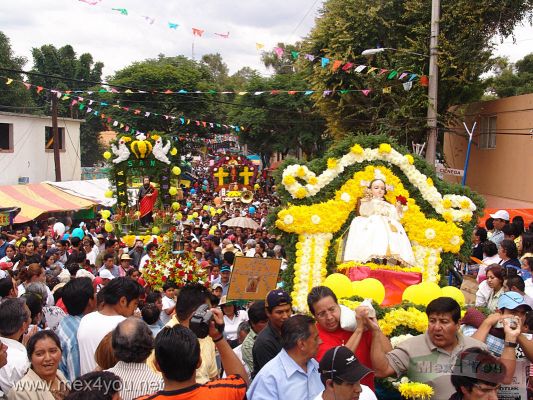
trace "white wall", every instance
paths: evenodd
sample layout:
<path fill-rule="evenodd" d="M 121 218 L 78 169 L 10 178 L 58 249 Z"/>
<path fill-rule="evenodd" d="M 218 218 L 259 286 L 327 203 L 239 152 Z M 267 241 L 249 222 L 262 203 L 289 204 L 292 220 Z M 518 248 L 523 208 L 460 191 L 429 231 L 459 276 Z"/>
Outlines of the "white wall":
<path fill-rule="evenodd" d="M 45 181 L 55 181 L 55 172 L 53 151 L 45 151 L 45 126 L 52 126 L 52 117 L 46 117 L 12 113 L 0 112 L 0 123 L 13 124 L 13 152 L 0 151 L 0 185 L 18 184 L 19 177 L 29 177 L 29 183 L 39 183 Z M 61 175 L 62 181 L 81 180 L 80 139 L 80 123 L 84 121 L 65 118 L 58 118 L 58 128 L 64 128 L 64 151 L 60 151 Z"/>

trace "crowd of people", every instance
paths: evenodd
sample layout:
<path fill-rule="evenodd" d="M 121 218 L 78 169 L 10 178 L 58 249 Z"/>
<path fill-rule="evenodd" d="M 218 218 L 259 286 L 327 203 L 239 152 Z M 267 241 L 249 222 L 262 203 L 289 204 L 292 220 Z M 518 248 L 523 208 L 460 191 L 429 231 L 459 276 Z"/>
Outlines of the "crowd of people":
<path fill-rule="evenodd" d="M 117 236 L 104 230 L 105 221 L 65 221 L 66 235 L 58 236 L 53 230 L 54 220 L 3 231 L 0 236 L 0 389 L 8 399 L 228 399 L 278 399 L 291 398 L 335 400 L 354 399 L 372 400 L 381 392 L 375 378 L 406 376 L 413 381 L 431 384 L 434 399 L 465 399 L 496 398 L 499 387 L 528 372 L 522 365 L 533 359 L 533 343 L 526 334 L 533 330 L 532 299 L 528 294 L 533 256 L 533 233 L 517 220 L 510 224 L 508 212 L 500 210 L 486 224 L 488 231 L 480 227 L 474 231 L 473 256 L 482 261 L 476 277 L 481 282 L 477 302 L 492 312 L 487 318 L 480 310 L 469 309 L 461 320 L 461 306 L 452 298 L 440 297 L 427 305 L 428 331 L 394 346 L 382 332 L 371 307 L 363 306 L 344 312 L 334 292 L 324 285 L 311 288 L 308 297 L 309 315 L 294 314 L 290 297 L 281 284 L 262 300 L 246 303 L 226 298 L 235 256 L 279 258 L 285 268 L 285 251 L 266 227 L 266 215 L 276 201 L 270 194 L 257 198 L 252 211 L 249 204 L 234 203 L 217 206 L 221 213 L 209 213 L 203 206 L 211 206 L 216 197 L 206 192 L 185 193 L 181 203 L 183 218 L 177 223 L 184 239 L 184 251 L 195 255 L 199 263 L 209 271 L 208 281 L 179 287 L 168 281 L 160 291 L 148 286 L 143 278 L 143 268 L 157 249 L 158 241 L 135 240 L 130 249 Z M 255 229 L 224 226 L 228 218 L 247 215 L 260 225 Z M 341 327 L 341 313 L 350 312 L 357 323 L 352 331 Z M 75 226 L 83 230 L 82 238 L 72 234 Z M 476 368 L 472 366 L 489 365 L 492 370 Z M 187 217 L 197 211 L 198 218 Z"/>

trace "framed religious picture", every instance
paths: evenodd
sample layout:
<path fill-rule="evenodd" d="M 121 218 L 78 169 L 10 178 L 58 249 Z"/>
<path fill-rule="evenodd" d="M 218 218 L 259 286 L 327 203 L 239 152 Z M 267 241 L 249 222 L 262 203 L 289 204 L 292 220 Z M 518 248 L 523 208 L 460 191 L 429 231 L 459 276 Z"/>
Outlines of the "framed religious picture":
<path fill-rule="evenodd" d="M 268 258 L 242 257 L 236 257 L 233 266 L 227 296 L 227 300 L 264 300 L 268 292 L 276 288 L 282 260 L 273 258 Z"/>

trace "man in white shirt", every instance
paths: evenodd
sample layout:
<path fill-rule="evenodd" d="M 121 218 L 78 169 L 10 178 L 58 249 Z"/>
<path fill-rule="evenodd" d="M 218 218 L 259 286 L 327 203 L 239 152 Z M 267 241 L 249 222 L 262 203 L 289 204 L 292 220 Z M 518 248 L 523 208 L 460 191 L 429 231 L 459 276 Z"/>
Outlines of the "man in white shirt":
<path fill-rule="evenodd" d="M 80 356 L 80 370 L 82 375 L 89 372 L 93 371 L 97 366 L 94 356 L 96 350 L 101 341 L 107 333 L 111 332 L 117 325 L 125 319 L 133 315 L 138 305 L 138 301 L 143 292 L 143 287 L 133 280 L 125 277 L 121 277 L 112 280 L 102 289 L 103 293 L 103 300 L 104 304 L 99 311 L 92 312 L 84 316 L 81 321 L 77 332 Z"/>
<path fill-rule="evenodd" d="M 376 396 L 368 386 L 360 385 L 360 380 L 373 371 L 360 363 L 352 351 L 348 348 L 344 346 L 338 346 L 329 349 L 322 358 L 319 365 L 319 370 L 321 374 L 321 380 L 324 385 L 325 389 L 322 393 L 317 396 L 314 400 L 377 400 Z"/>
<path fill-rule="evenodd" d="M 19 340 L 27 329 L 31 322 L 31 313 L 24 300 L 20 298 L 7 298 L 0 303 L 0 340 L 3 345 L 7 346 L 7 364 L 0 369 L 0 387 L 5 395 L 11 387 L 25 375 L 30 365 L 25 346 Z"/>

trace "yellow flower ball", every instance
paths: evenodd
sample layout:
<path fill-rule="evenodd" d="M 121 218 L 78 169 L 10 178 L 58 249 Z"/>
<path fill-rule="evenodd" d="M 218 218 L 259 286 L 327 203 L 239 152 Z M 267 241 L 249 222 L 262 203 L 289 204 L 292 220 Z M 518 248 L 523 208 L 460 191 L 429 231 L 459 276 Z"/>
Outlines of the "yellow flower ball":
<path fill-rule="evenodd" d="M 177 150 L 176 148 L 172 148 L 170 151 L 170 154 L 174 156 L 175 155 L 176 155 L 178 151 Z"/>
<path fill-rule="evenodd" d="M 444 199 L 442 202 L 442 204 L 443 208 L 448 209 L 452 207 L 452 203 L 450 199 Z"/>
<path fill-rule="evenodd" d="M 289 186 L 294 184 L 295 182 L 296 184 L 296 180 L 293 176 L 289 175 L 287 175 L 283 178 L 282 182 L 284 185 Z"/>
<path fill-rule="evenodd" d="M 392 149 L 391 145 L 387 143 L 381 143 L 379 147 L 379 152 L 382 153 L 390 153 Z"/>
<path fill-rule="evenodd" d="M 445 221 L 449 222 L 453 221 L 453 215 L 449 212 L 444 212 L 442 215 L 442 216 Z"/>
<path fill-rule="evenodd" d="M 359 144 L 354 144 L 356 145 L 352 146 L 350 150 L 352 154 L 358 155 L 362 154 L 364 150 L 363 149 Z"/>
<path fill-rule="evenodd" d="M 405 158 L 410 165 L 413 165 L 414 163 L 414 157 L 412 155 L 408 154 L 404 156 L 406 157 Z"/>
<path fill-rule="evenodd" d="M 328 169 L 332 169 L 336 168 L 337 164 L 337 160 L 333 158 L 329 158 L 327 161 L 327 165 Z"/>
<path fill-rule="evenodd" d="M 300 177 L 304 177 L 306 175 L 306 171 L 304 167 L 300 166 L 297 171 L 296 175 Z"/>
<path fill-rule="evenodd" d="M 175 175 L 179 175 L 181 174 L 181 170 L 180 167 L 176 166 L 175 165 L 172 169 L 172 173 Z"/>
<path fill-rule="evenodd" d="M 307 194 L 307 190 L 303 187 L 300 187 L 295 193 L 295 197 L 299 199 L 304 198 L 305 198 Z"/>
<path fill-rule="evenodd" d="M 427 184 L 430 186 L 434 186 L 434 183 L 431 177 L 428 177 L 426 180 Z"/>
<path fill-rule="evenodd" d="M 316 177 L 311 177 L 310 179 L 309 177 L 308 183 L 312 185 L 316 185 L 318 182 L 318 178 Z"/>
<path fill-rule="evenodd" d="M 169 194 L 173 196 L 177 194 L 177 188 L 175 187 L 170 187 L 169 190 Z"/>
<path fill-rule="evenodd" d="M 465 199 L 460 202 L 460 207 L 463 209 L 469 209 L 470 207 L 470 203 L 469 201 Z"/>
<path fill-rule="evenodd" d="M 152 229 L 152 233 L 155 235 L 159 234 L 160 232 L 160 228 L 156 226 L 155 225 Z"/>
<path fill-rule="evenodd" d="M 103 154 L 104 159 L 108 160 L 109 159 L 113 156 L 112 155 L 109 151 L 105 151 Z"/>
<path fill-rule="evenodd" d="M 466 223 L 470 222 L 472 219 L 472 215 L 468 214 L 467 214 L 462 217 L 462 221 Z"/>
<path fill-rule="evenodd" d="M 105 190 L 104 196 L 107 198 L 112 198 L 113 196 L 113 191 L 111 190 L 107 190 L 106 192 Z"/>

